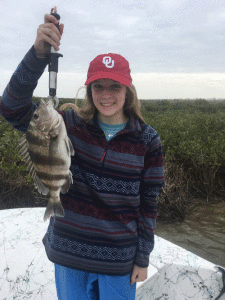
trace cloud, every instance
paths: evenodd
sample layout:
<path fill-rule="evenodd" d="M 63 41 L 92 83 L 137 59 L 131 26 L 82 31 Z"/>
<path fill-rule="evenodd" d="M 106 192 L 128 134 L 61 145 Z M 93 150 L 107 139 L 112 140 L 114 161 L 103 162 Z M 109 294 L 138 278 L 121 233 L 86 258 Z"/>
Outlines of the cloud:
<path fill-rule="evenodd" d="M 130 15 L 131 16 L 123 15 L 116 15 L 112 17 L 115 18 L 116 22 L 117 22 L 118 26 L 123 28 L 124 27 L 125 29 L 129 29 L 137 24 L 140 20 L 140 18 L 139 17 Z"/>
<path fill-rule="evenodd" d="M 183 98 L 181 99 L 193 98 L 191 99 L 200 98 L 224 98 L 225 92 L 225 74 L 213 73 L 204 73 L 200 74 L 192 73 L 184 74 L 186 73 L 138 73 L 132 72 L 133 83 L 137 90 L 138 97 L 141 99 L 176 99 Z M 74 99 L 79 88 L 83 86 L 86 80 L 86 72 L 75 73 L 77 72 L 59 72 L 57 80 L 57 96 L 60 98 L 69 98 Z M 48 87 L 48 75 L 47 68 L 39 81 L 38 85 L 34 92 L 34 96 L 47 97 L 49 92 Z M 0 69 L 0 88 L 3 92 L 11 76 L 11 72 Z M 80 91 L 78 97 L 84 97 L 84 91 Z"/>
<path fill-rule="evenodd" d="M 136 86 L 139 98 L 144 99 L 173 99 L 202 98 L 206 99 L 213 98 L 224 98 L 225 88 L 224 84 L 225 78 L 225 74 L 206 73 L 200 74 L 196 74 L 194 73 L 190 74 L 168 73 L 144 73 L 136 73 L 132 75 L 134 85 Z"/>
<path fill-rule="evenodd" d="M 173 10 L 176 6 L 176 8 L 183 4 L 184 3 L 180 0 L 164 0 L 160 2 L 160 7 L 164 9 L 173 8 Z"/>
<path fill-rule="evenodd" d="M 148 80 L 148 74 L 164 73 L 169 74 L 200 74 L 225 73 L 224 60 L 224 35 L 225 7 L 221 1 L 171 0 L 154 0 L 150 1 L 142 0 L 97 0 L 93 1 L 85 0 L 76 4 L 70 0 L 51 0 L 47 3 L 43 0 L 30 1 L 26 0 L 3 1 L 1 8 L 2 12 L 0 21 L 1 31 L 0 58 L 0 67 L 5 71 L 13 72 L 35 40 L 37 28 L 44 21 L 44 14 L 49 12 L 54 5 L 58 5 L 58 12 L 61 16 L 61 22 L 65 24 L 65 28 L 61 43 L 60 50 L 64 57 L 59 59 L 59 74 L 69 74 L 66 81 L 70 82 L 70 77 L 79 82 L 79 77 L 72 77 L 73 72 L 83 74 L 87 71 L 90 61 L 100 53 L 115 52 L 124 56 L 128 59 L 133 74 L 143 74 L 143 79 Z M 209 81 L 206 77 L 201 77 L 203 81 L 209 83 L 215 95 L 219 95 L 213 85 L 216 81 Z M 3 86 L 6 86 L 6 77 L 1 77 Z M 218 91 L 222 91 L 219 83 L 216 84 Z M 43 82 L 42 91 L 47 84 Z M 141 84 L 139 90 L 145 90 Z M 200 93 L 196 87 L 196 95 Z M 146 89 L 146 97 L 150 94 Z M 205 89 L 207 84 L 201 86 Z M 67 87 L 65 94 L 69 91 Z"/>

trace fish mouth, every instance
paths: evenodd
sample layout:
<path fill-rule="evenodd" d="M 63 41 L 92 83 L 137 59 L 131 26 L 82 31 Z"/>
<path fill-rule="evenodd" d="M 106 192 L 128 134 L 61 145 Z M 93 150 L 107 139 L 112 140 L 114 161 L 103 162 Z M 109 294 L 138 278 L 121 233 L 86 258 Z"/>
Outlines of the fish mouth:
<path fill-rule="evenodd" d="M 43 125 L 50 122 L 51 121 L 53 120 L 50 118 L 48 119 L 47 119 L 41 122 L 40 121 L 36 123 L 39 123 L 40 126 L 44 126 Z"/>
<path fill-rule="evenodd" d="M 49 122 L 53 120 L 50 118 L 40 123 L 37 127 L 42 132 L 50 130 L 48 129 L 51 128 L 53 122 Z M 49 123 L 51 123 L 47 126 L 46 126 L 48 122 Z"/>

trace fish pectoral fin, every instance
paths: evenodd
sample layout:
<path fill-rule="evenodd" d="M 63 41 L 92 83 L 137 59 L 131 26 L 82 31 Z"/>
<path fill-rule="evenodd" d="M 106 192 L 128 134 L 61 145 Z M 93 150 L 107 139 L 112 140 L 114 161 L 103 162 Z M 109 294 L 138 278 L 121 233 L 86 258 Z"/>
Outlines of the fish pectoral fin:
<path fill-rule="evenodd" d="M 68 138 L 68 142 L 70 151 L 70 155 L 74 156 L 75 155 L 75 151 L 72 143 L 69 137 Z"/>
<path fill-rule="evenodd" d="M 37 188 L 39 193 L 43 195 L 47 195 L 49 193 L 49 189 L 43 184 L 37 175 L 35 171 L 34 171 L 35 173 L 33 175 L 34 182 L 36 187 Z"/>
<path fill-rule="evenodd" d="M 69 172 L 68 178 L 66 182 L 61 188 L 61 193 L 63 194 L 67 193 L 70 188 L 70 187 L 73 182 L 72 174 L 73 173 Z"/>
<path fill-rule="evenodd" d="M 71 141 L 68 136 L 66 140 L 65 138 L 65 145 L 67 150 L 67 154 L 68 156 L 75 155 L 75 152 Z"/>

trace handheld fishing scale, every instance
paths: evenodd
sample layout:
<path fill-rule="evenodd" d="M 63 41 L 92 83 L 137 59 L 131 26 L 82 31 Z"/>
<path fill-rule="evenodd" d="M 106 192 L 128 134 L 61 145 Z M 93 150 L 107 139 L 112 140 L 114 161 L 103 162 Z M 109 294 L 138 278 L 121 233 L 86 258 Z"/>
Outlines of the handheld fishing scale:
<path fill-rule="evenodd" d="M 59 57 L 63 57 L 63 55 L 59 53 L 55 49 L 52 45 L 50 50 L 49 57 L 49 69 L 48 67 L 49 75 L 49 95 L 47 98 L 47 102 L 52 98 L 54 99 L 55 103 L 55 108 L 57 108 L 59 103 L 58 97 L 56 96 L 57 82 L 58 65 L 58 61 Z M 57 14 L 57 10 L 56 7 L 55 7 L 51 9 L 51 15 L 53 15 L 58 21 L 60 20 L 60 16 L 61 15 Z M 58 29 L 60 32 L 59 22 L 56 24 L 55 25 Z"/>

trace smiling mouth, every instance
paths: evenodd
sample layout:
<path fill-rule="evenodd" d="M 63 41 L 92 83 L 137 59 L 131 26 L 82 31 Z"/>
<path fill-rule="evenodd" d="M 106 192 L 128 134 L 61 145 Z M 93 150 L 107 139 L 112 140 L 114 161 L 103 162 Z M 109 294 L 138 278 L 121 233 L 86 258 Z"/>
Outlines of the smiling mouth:
<path fill-rule="evenodd" d="M 107 107 L 113 106 L 116 102 L 112 102 L 114 103 L 101 103 L 102 106 Z"/>

